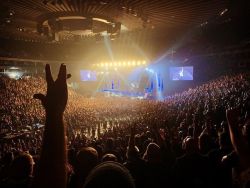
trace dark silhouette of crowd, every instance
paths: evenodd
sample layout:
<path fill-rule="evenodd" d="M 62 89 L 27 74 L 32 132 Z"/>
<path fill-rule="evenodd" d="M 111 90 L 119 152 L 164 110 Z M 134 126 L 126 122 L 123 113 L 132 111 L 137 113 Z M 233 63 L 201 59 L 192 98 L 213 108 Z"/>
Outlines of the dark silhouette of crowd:
<path fill-rule="evenodd" d="M 238 187 L 250 187 L 250 134 L 249 130 L 250 88 L 250 73 L 245 73 L 222 76 L 204 84 L 177 94 L 168 97 L 163 101 L 105 97 L 87 98 L 68 88 L 66 81 L 70 76 L 66 70 L 66 66 L 62 64 L 59 71 L 58 77 L 54 80 L 51 75 L 50 66 L 46 65 L 46 79 L 39 77 L 24 77 L 18 80 L 14 80 L 4 76 L 0 76 L 0 124 L 1 128 L 0 161 L 0 187 L 65 187 L 69 188 L 116 187 L 193 187 L 217 187 L 221 188 Z"/>

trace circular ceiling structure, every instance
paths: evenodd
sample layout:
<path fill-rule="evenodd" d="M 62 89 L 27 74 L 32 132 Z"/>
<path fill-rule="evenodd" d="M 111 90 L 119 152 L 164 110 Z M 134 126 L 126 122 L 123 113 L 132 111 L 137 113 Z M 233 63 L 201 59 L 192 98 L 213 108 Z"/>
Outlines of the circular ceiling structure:
<path fill-rule="evenodd" d="M 0 2 L 0 36 L 8 36 L 16 38 L 23 37 L 45 39 L 49 37 L 57 38 L 53 35 L 58 34 L 66 36 L 71 35 L 83 35 L 84 37 L 105 32 L 118 35 L 120 31 L 129 31 L 151 29 L 163 29 L 168 34 L 176 29 L 184 31 L 196 25 L 202 24 L 212 17 L 218 15 L 229 6 L 229 1 L 215 1 L 217 0 L 208 1 L 192 0 L 194 1 L 154 0 L 149 1 L 147 0 L 6 0 Z"/>

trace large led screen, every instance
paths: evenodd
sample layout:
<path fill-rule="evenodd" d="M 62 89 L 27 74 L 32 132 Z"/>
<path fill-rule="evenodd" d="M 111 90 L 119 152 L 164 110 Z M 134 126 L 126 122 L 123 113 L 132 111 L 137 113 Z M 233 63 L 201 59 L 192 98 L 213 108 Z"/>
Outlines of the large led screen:
<path fill-rule="evenodd" d="M 80 77 L 81 81 L 96 81 L 97 80 L 96 73 L 95 71 L 85 70 L 80 70 Z"/>
<path fill-rule="evenodd" d="M 182 67 L 170 67 L 170 80 L 175 80 L 173 81 L 182 80 L 193 80 L 193 66 L 186 66 Z"/>

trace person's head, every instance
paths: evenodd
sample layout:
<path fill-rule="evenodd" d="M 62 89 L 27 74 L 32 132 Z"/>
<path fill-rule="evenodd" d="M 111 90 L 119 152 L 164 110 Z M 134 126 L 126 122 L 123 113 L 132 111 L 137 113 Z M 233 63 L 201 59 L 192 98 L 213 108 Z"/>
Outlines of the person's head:
<path fill-rule="evenodd" d="M 135 184 L 133 179 L 131 175 L 127 169 L 122 165 L 116 162 L 104 162 L 95 167 L 90 173 L 86 179 L 86 180 L 83 187 L 86 188 L 107 188 L 105 187 L 114 188 L 135 188 Z"/>
<path fill-rule="evenodd" d="M 11 171 L 12 177 L 17 178 L 26 178 L 33 175 L 33 169 L 34 163 L 33 159 L 31 155 L 26 153 L 22 153 L 16 157 L 13 161 L 11 167 Z"/>
<path fill-rule="evenodd" d="M 96 150 L 94 148 L 90 147 L 84 147 L 78 152 L 76 158 L 76 162 L 75 166 L 76 174 L 77 174 L 84 177 L 98 164 L 98 154 Z"/>
<path fill-rule="evenodd" d="M 118 161 L 117 157 L 113 154 L 108 153 L 103 156 L 101 161 L 103 162 L 110 161 L 117 162 Z"/>
<path fill-rule="evenodd" d="M 182 145 L 182 149 L 187 153 L 189 153 L 187 154 L 193 153 L 197 151 L 197 148 L 195 142 L 193 138 L 189 136 L 187 136 L 183 141 Z"/>
<path fill-rule="evenodd" d="M 112 138 L 108 138 L 106 142 L 106 150 L 112 150 L 114 147 L 114 140 Z"/>
<path fill-rule="evenodd" d="M 155 143 L 150 143 L 147 147 L 146 152 L 144 154 L 143 159 L 147 161 L 152 163 L 156 163 L 161 162 L 161 154 L 160 147 Z"/>

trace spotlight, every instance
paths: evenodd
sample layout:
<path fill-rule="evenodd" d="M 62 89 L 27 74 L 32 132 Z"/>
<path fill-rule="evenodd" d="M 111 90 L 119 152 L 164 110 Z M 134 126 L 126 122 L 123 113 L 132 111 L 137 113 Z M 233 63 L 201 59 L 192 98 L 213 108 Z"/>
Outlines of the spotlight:
<path fill-rule="evenodd" d="M 133 60 L 132 65 L 135 66 L 136 64 L 135 60 L 134 62 Z"/>
<path fill-rule="evenodd" d="M 105 63 L 105 66 L 108 66 L 108 63 Z"/>
<path fill-rule="evenodd" d="M 101 63 L 101 67 L 105 66 L 104 65 L 104 63 Z"/>
<path fill-rule="evenodd" d="M 126 63 L 128 64 L 129 67 L 131 64 L 131 62 Z"/>
<path fill-rule="evenodd" d="M 10 11 L 9 14 L 9 16 L 13 16 L 15 12 L 14 11 Z"/>
<path fill-rule="evenodd" d="M 143 62 L 142 60 L 142 64 L 145 65 L 146 63 L 145 59 Z"/>
<path fill-rule="evenodd" d="M 121 62 L 118 62 L 118 65 L 121 66 L 122 65 Z"/>
<path fill-rule="evenodd" d="M 111 63 L 109 63 L 109 66 L 112 67 L 114 65 Z"/>
<path fill-rule="evenodd" d="M 141 65 L 141 62 L 139 61 L 137 61 L 137 65 Z"/>
<path fill-rule="evenodd" d="M 126 66 L 126 62 L 124 60 L 123 65 L 124 66 Z"/>
<path fill-rule="evenodd" d="M 9 19 L 4 20 L 7 22 L 5 23 L 9 23 L 7 24 L 11 23 L 11 20 Z"/>
<path fill-rule="evenodd" d="M 115 61 L 114 66 L 117 66 L 117 63 Z"/>

